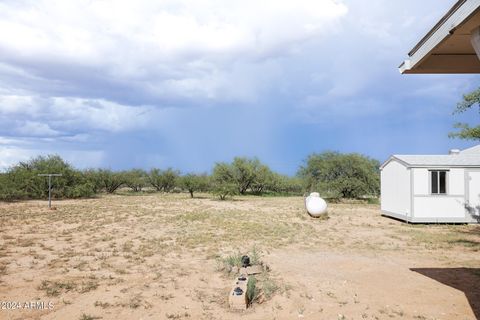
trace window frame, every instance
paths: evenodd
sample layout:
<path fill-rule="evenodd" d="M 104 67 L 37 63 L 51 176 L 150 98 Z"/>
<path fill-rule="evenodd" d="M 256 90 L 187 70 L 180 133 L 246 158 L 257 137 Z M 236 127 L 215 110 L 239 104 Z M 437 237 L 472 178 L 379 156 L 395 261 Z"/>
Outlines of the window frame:
<path fill-rule="evenodd" d="M 429 194 L 432 196 L 445 196 L 449 194 L 449 171 L 451 170 L 445 169 L 429 169 L 429 183 L 428 181 L 429 187 Z M 440 172 L 445 172 L 445 193 L 440 193 L 440 188 L 441 190 L 440 183 L 441 179 L 440 178 Z M 438 192 L 436 193 L 433 192 L 432 177 L 433 172 L 437 172 L 437 188 Z"/>

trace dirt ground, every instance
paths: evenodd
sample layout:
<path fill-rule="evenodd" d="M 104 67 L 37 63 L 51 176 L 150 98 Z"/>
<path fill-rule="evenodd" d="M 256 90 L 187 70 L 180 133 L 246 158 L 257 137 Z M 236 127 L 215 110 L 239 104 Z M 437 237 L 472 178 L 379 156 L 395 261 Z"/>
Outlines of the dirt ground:
<path fill-rule="evenodd" d="M 96 199 L 54 202 L 58 210 L 48 211 L 45 202 L 37 201 L 0 204 L 0 319 L 303 319 L 480 319 L 480 225 L 410 225 L 381 216 L 379 206 L 357 203 L 330 204 L 328 220 L 313 219 L 304 213 L 303 199 L 299 197 L 239 197 L 232 201 L 218 201 L 207 195 L 193 199 L 183 194 L 156 194 L 128 195 L 102 196 Z M 250 252 L 255 248 L 268 270 L 261 280 L 259 299 L 245 312 L 229 311 L 227 296 L 235 276 L 224 266 L 229 257 Z"/>

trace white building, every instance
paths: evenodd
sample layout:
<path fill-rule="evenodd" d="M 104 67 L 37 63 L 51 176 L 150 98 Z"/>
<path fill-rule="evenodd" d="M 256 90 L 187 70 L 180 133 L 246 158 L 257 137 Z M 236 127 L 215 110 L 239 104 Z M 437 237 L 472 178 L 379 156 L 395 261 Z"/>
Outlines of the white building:
<path fill-rule="evenodd" d="M 384 214 L 410 222 L 479 223 L 480 219 L 480 145 L 463 151 L 452 152 L 448 155 L 429 155 L 425 156 L 405 155 L 391 156 L 381 167 L 381 207 Z M 453 6 L 408 54 L 408 58 L 399 67 L 401 74 L 417 74 L 440 73 L 446 74 L 465 73 L 480 73 L 480 0 L 458 0 Z"/>
<path fill-rule="evenodd" d="M 449 155 L 393 155 L 381 166 L 381 209 L 384 215 L 415 223 L 480 223 L 480 145 L 462 151 L 452 150 Z"/>

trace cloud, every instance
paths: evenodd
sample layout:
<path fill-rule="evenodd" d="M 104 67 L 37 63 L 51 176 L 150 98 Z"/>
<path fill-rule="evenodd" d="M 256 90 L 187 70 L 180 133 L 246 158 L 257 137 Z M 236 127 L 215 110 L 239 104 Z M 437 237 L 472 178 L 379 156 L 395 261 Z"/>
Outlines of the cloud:
<path fill-rule="evenodd" d="M 269 1 L 260 2 L 249 0 L 240 2 L 211 0 L 194 1 L 90 1 L 44 1 L 0 2 L 0 60 L 10 71 L 9 77 L 3 75 L 3 83 L 16 77 L 20 88 L 36 92 L 40 87 L 42 94 L 61 96 L 102 99 L 135 105 L 155 104 L 161 107 L 180 97 L 188 99 L 224 99 L 228 94 L 225 90 L 227 82 L 234 82 L 235 78 L 229 77 L 229 69 L 237 62 L 255 62 L 282 56 L 293 50 L 296 45 L 326 33 L 347 11 L 346 5 L 335 0 Z M 24 73 L 29 80 L 23 83 Z"/>
<path fill-rule="evenodd" d="M 48 124 L 44 123 L 29 121 L 24 121 L 26 122 L 17 128 L 16 132 L 18 135 L 29 136 L 38 136 L 42 137 L 47 136 L 57 136 L 61 133 L 60 132 L 52 129 Z"/>
<path fill-rule="evenodd" d="M 123 132 L 151 126 L 153 120 L 160 121 L 162 111 L 150 106 L 142 106 L 134 107 L 103 100 L 57 97 L 44 98 L 37 96 L 26 96 L 0 95 L 0 115 L 2 116 L 0 134 L 7 135 L 12 132 L 20 136 L 44 137 L 55 136 L 75 136 L 79 137 L 83 134 L 94 132 Z M 11 122 L 7 119 L 17 119 Z"/>
<path fill-rule="evenodd" d="M 452 108 L 463 92 L 467 92 L 479 77 L 465 76 L 401 76 L 396 69 L 410 49 L 448 9 L 451 4 L 434 0 L 398 2 L 373 0 L 366 5 L 364 0 L 286 0 L 282 1 L 172 0 L 148 1 L 105 0 L 87 1 L 18 0 L 0 2 L 0 152 L 5 162 L 46 153 L 59 153 L 84 168 L 84 161 L 118 169 L 131 167 L 172 166 L 181 169 L 207 171 L 215 161 L 229 161 L 235 155 L 258 156 L 279 168 L 288 167 L 291 174 L 296 164 L 309 153 L 327 148 L 348 152 L 364 150 L 382 158 L 405 139 L 405 127 L 411 140 L 426 141 L 416 137 L 430 137 L 450 129 Z M 380 135 L 384 141 L 381 147 L 369 152 Z M 435 131 L 424 123 L 436 123 Z"/>

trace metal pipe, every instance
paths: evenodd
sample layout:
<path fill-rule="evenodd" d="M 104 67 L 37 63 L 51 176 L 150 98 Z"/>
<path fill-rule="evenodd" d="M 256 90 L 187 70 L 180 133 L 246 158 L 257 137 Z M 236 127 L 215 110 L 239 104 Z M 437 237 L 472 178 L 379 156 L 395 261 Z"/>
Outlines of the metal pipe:
<path fill-rule="evenodd" d="M 52 177 L 59 177 L 63 175 L 61 174 L 38 174 L 38 176 L 41 176 L 48 177 L 48 206 L 50 210 L 51 208 L 51 193 L 52 187 L 51 189 L 52 181 Z"/>
<path fill-rule="evenodd" d="M 48 176 L 49 180 L 49 202 L 48 207 L 51 208 L 51 175 Z"/>

